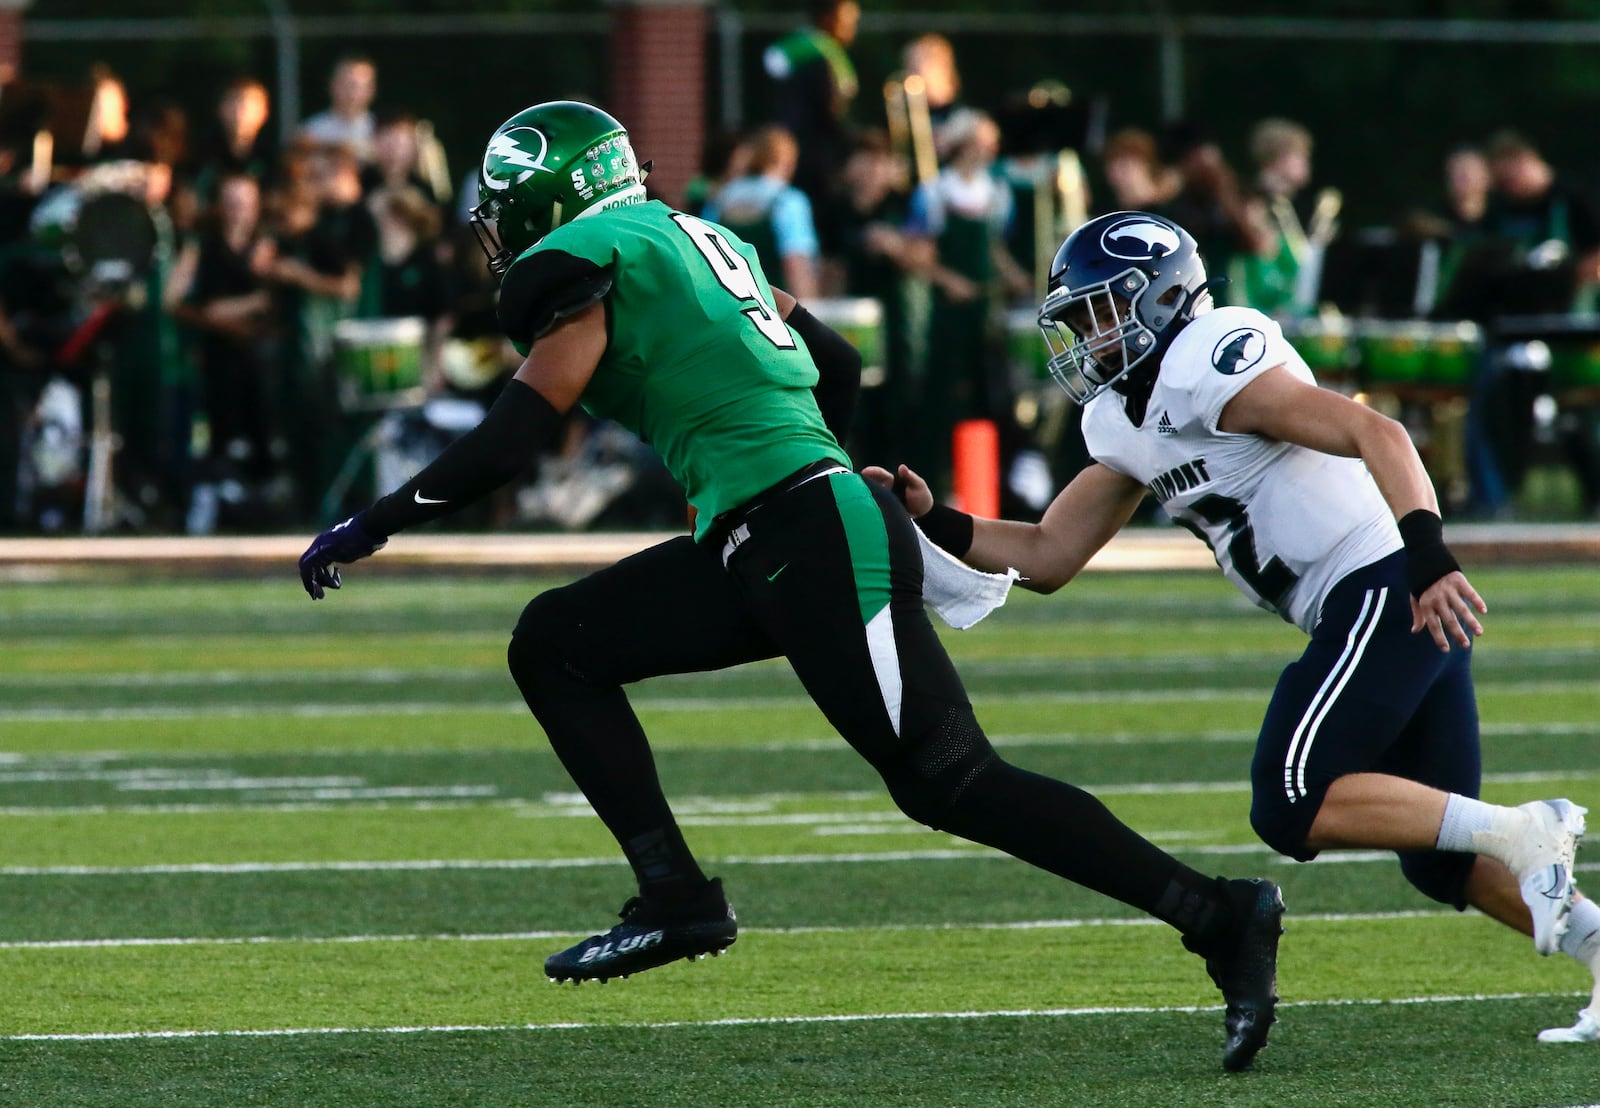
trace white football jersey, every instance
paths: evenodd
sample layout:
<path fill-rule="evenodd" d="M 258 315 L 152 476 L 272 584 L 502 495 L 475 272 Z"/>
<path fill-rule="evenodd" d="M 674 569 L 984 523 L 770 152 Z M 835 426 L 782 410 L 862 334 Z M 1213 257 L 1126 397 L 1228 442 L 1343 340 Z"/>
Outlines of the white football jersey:
<path fill-rule="evenodd" d="M 1316 623 L 1326 594 L 1342 577 L 1403 547 L 1393 516 L 1362 460 L 1335 456 L 1260 436 L 1219 432 L 1218 421 L 1227 402 L 1260 374 L 1278 365 L 1313 385 L 1313 374 L 1273 320 L 1252 308 L 1222 307 L 1199 315 L 1180 332 L 1166 353 L 1141 426 L 1131 425 L 1121 396 L 1108 389 L 1086 405 L 1082 429 L 1089 452 L 1096 460 L 1143 483 L 1173 518 L 1208 543 L 1225 575 L 1250 599 L 1310 632 Z"/>

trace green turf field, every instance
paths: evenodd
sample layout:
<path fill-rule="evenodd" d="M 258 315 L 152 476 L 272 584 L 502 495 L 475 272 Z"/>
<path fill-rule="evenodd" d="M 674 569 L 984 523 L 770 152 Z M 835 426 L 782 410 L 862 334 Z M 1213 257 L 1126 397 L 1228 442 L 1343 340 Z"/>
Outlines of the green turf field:
<path fill-rule="evenodd" d="M 327 603 L 308 603 L 290 572 L 272 581 L 100 579 L 0 586 L 0 1106 L 473 1105 L 1568 1105 L 1600 1102 L 1600 1047 L 1538 1045 L 1538 1029 L 1568 1022 L 1589 996 L 1586 972 L 1477 917 L 1447 912 L 1411 892 L 1388 857 L 1353 853 L 1298 867 L 1261 848 L 1248 826 L 1247 770 L 1256 724 L 1278 669 L 1300 651 L 1300 633 L 1245 604 L 1217 575 L 1091 575 L 1052 599 L 1022 594 L 975 630 L 945 635 L 987 730 L 1014 762 L 1091 787 L 1128 822 L 1205 871 L 1267 875 L 1284 886 L 1290 914 L 1281 960 L 1282 1023 L 1251 1074 L 1221 1073 L 1218 994 L 1172 933 L 1119 905 L 904 819 L 778 664 L 649 682 L 634 696 L 691 843 L 728 886 L 744 930 L 728 956 L 580 989 L 551 986 L 540 973 L 545 954 L 611 922 L 631 886 L 618 852 L 562 772 L 504 670 L 504 642 L 524 601 L 545 583 L 507 577 L 374 579 L 357 569 Z M 1600 804 L 1600 574 L 1578 568 L 1475 573 L 1491 608 L 1477 656 L 1488 799 L 1511 802 L 1558 794 Z M 1580 880 L 1596 883 L 1596 862 L 1580 854 Z"/>

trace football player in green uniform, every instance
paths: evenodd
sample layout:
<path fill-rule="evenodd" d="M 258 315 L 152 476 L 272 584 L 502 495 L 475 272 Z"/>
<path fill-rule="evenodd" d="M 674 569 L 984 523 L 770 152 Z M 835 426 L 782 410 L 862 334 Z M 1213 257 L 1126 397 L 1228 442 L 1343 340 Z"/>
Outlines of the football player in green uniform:
<path fill-rule="evenodd" d="M 399 489 L 317 537 L 300 561 L 302 581 L 313 599 L 340 585 L 337 567 L 376 552 L 393 533 L 454 511 L 516 476 L 575 404 L 625 425 L 655 447 L 697 511 L 694 534 L 671 539 L 530 602 L 509 645 L 510 671 L 560 759 L 621 847 L 639 883 L 616 925 L 548 958 L 545 971 L 556 980 L 608 979 L 723 950 L 736 939 L 736 920 L 719 882 L 704 875 L 664 798 L 646 738 L 623 686 L 659 674 L 712 670 L 783 655 L 828 720 L 881 775 L 895 801 L 912 819 L 1003 851 L 1167 921 L 1202 958 L 1226 1000 L 1224 1066 L 1242 1070 L 1264 1044 L 1275 1015 L 1275 966 L 1283 901 L 1271 882 L 1204 877 L 1128 829 L 1088 792 L 1008 765 L 989 744 L 923 607 L 921 548 L 900 500 L 852 472 L 839 440 L 852 408 L 861 362 L 854 348 L 766 281 L 753 250 L 725 229 L 648 200 L 626 130 L 592 106 L 560 101 L 523 110 L 496 130 L 484 155 L 474 222 L 501 283 L 500 322 L 527 358 L 483 420 Z"/>

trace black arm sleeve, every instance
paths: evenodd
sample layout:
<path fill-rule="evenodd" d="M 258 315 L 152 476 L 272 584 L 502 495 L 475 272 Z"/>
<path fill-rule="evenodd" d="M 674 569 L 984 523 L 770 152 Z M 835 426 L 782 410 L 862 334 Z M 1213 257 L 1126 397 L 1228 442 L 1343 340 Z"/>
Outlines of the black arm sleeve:
<path fill-rule="evenodd" d="M 796 304 L 785 321 L 805 343 L 819 372 L 819 380 L 813 391 L 828 429 L 840 443 L 844 442 L 852 419 L 861 381 L 862 359 L 859 351 L 841 335 L 811 315 L 802 305 Z"/>
<path fill-rule="evenodd" d="M 360 525 L 374 538 L 384 538 L 398 531 L 445 515 L 468 505 L 517 476 L 540 448 L 554 443 L 565 418 L 536 390 L 518 380 L 510 381 L 479 425 L 456 440 L 410 481 L 360 514 Z"/>

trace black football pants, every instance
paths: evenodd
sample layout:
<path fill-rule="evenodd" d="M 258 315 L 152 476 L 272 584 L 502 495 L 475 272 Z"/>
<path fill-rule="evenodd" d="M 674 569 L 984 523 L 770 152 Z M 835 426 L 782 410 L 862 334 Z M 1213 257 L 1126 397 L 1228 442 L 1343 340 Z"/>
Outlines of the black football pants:
<path fill-rule="evenodd" d="M 923 823 L 990 846 L 1165 919 L 1187 933 L 1205 931 L 1217 915 L 1216 883 L 1181 864 L 1120 823 L 1098 800 L 1073 786 L 1018 769 L 998 757 L 975 721 L 966 693 L 922 605 L 922 559 L 913 526 L 896 498 L 849 472 L 803 483 L 743 518 L 748 534 L 723 564 L 722 542 L 672 539 L 565 587 L 544 593 L 528 604 L 513 636 L 508 660 L 519 687 L 567 770 L 624 849 L 646 894 L 666 896 L 696 888 L 703 877 L 683 841 L 661 791 L 648 743 L 622 687 L 655 675 L 712 670 L 783 654 L 828 721 L 880 773 L 901 810 Z"/>

